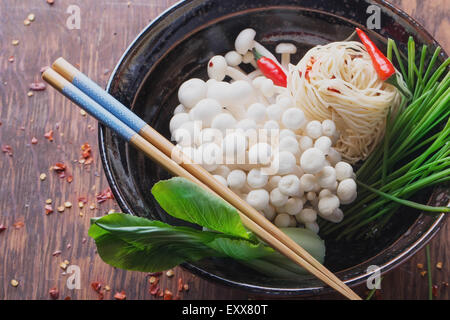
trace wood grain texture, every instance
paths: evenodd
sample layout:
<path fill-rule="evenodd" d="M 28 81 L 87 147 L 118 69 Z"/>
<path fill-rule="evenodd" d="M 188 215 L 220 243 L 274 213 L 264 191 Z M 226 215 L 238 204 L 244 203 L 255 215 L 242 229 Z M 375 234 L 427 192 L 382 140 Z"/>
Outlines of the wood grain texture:
<path fill-rule="evenodd" d="M 125 290 L 128 299 L 153 299 L 149 292 L 148 274 L 118 270 L 103 263 L 96 253 L 94 243 L 87 235 L 90 217 L 100 216 L 112 209 L 119 209 L 113 199 L 97 205 L 94 195 L 108 187 L 97 151 L 97 125 L 94 119 L 81 115 L 78 108 L 51 88 L 28 97 L 29 84 L 40 79 L 40 69 L 61 56 L 77 65 L 90 77 L 101 85 L 105 85 L 112 69 L 129 44 L 147 23 L 175 1 L 171 0 L 136 1 L 114 0 L 56 0 L 52 7 L 43 0 L 5 0 L 0 2 L 0 138 L 0 146 L 9 145 L 14 149 L 12 157 L 2 152 L 0 156 L 0 223 L 8 227 L 0 236 L 0 299 L 49 299 L 48 289 L 58 287 L 61 299 L 68 296 L 74 299 L 97 299 L 97 294 L 90 286 L 91 281 L 100 281 L 112 289 L 105 293 L 105 299 L 111 299 L 115 292 Z M 416 265 L 425 262 L 425 251 L 421 251 L 410 260 L 385 276 L 382 285 L 383 299 L 427 299 L 427 280 L 420 275 Z M 430 31 L 449 53 L 450 47 L 449 3 L 445 0 L 423 1 L 399 0 L 393 2 L 415 18 Z M 189 284 L 189 291 L 180 294 L 182 299 L 245 299 L 261 297 L 205 281 L 180 268 L 175 268 L 175 275 L 171 278 L 161 276 L 160 287 L 176 292 L 179 277 Z M 448 273 L 450 229 L 448 223 L 431 242 L 432 265 L 439 261 L 445 262 L 441 271 L 433 267 L 434 284 L 449 280 Z M 59 264 L 66 259 L 81 269 L 81 290 L 69 290 L 66 285 L 67 278 Z M 81 8 L 81 30 L 66 29 L 67 7 L 74 4 Z M 89 167 L 76 162 L 81 156 L 80 146 L 87 141 L 92 146 L 94 161 Z M 74 178 L 72 184 L 60 178 L 48 168 L 63 161 Z M 60 214 L 55 208 L 69 200 L 74 206 Z M 54 213 L 46 215 L 44 210 L 45 200 L 51 198 Z M 78 197 L 88 197 L 88 203 L 83 209 L 77 208 Z M 22 23 L 29 13 L 34 13 L 36 18 L 28 27 Z M 51 128 L 54 132 L 54 142 L 49 142 L 44 136 Z M 442 289 L 439 299 L 449 299 L 448 289 Z M 14 229 L 13 223 L 24 221 L 24 228 Z M 15 288 L 9 283 L 13 279 L 19 280 L 19 285 Z M 341 298 L 333 293 L 320 298 Z M 47 177 L 43 182 L 39 178 L 40 173 L 46 173 Z M 364 296 L 366 290 L 361 287 L 356 290 Z M 33 137 L 37 138 L 38 144 L 30 144 Z M 58 257 L 51 254 L 58 250 L 62 251 Z M 12 40 L 20 40 L 17 46 L 12 45 Z M 89 204 L 95 204 L 97 209 L 90 210 Z M 14 56 L 14 62 L 7 61 Z"/>

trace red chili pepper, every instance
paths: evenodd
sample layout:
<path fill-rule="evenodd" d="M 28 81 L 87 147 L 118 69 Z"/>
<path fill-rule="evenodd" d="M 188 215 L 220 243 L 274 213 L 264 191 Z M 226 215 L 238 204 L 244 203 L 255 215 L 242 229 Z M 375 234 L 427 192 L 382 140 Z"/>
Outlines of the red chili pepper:
<path fill-rule="evenodd" d="M 384 81 L 391 77 L 396 72 L 394 67 L 390 61 L 383 54 L 370 39 L 361 29 L 357 28 L 356 27 L 356 31 L 361 41 L 364 45 L 370 56 L 372 60 L 373 65 L 380 78 Z"/>
<path fill-rule="evenodd" d="M 283 87 L 287 87 L 287 77 L 282 68 L 271 59 L 263 56 L 254 49 L 253 48 L 253 53 L 257 62 L 257 64 L 262 73 L 268 78 L 272 80 L 275 85 Z"/>

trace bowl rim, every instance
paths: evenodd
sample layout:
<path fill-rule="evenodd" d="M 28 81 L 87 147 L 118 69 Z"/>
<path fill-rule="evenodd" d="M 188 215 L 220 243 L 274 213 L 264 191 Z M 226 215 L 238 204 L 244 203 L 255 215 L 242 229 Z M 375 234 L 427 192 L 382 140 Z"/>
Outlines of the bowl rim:
<path fill-rule="evenodd" d="M 315 295 L 332 292 L 334 290 L 326 286 L 298 288 L 277 288 L 238 282 L 228 279 L 222 277 L 204 270 L 190 263 L 182 263 L 182 267 L 206 280 L 221 284 L 227 286 L 248 291 L 259 294 L 275 295 L 279 296 L 308 295 Z M 438 232 L 441 229 L 446 217 L 445 213 L 441 213 L 432 224 L 417 240 L 412 243 L 403 251 L 379 267 L 380 274 L 384 274 L 394 269 L 409 259 L 429 242 Z M 138 46 L 141 41 L 151 29 L 174 11 L 196 0 L 180 0 L 164 10 L 140 31 L 121 56 L 112 71 L 106 86 L 106 91 L 110 93 L 112 84 L 121 66 L 133 52 L 134 48 Z M 105 139 L 105 126 L 99 122 L 98 131 L 98 141 L 101 161 L 109 185 L 119 206 L 125 213 L 134 215 L 133 211 L 128 205 L 121 193 L 118 185 L 114 177 L 107 155 Z M 417 31 L 421 32 L 423 37 L 432 42 L 437 46 L 440 45 L 429 32 L 418 22 L 402 10 L 385 0 L 371 0 L 390 11 L 395 15 L 400 17 Z M 342 281 L 352 287 L 359 285 L 368 279 L 377 270 L 370 272 L 365 272 L 347 279 Z M 399 238 L 376 255 L 358 264 L 342 270 L 336 273 L 337 275 L 373 259 L 402 239 Z M 408 233 L 411 229 L 425 214 L 421 213 L 416 220 L 404 234 Z M 445 50 L 443 48 L 441 53 L 446 55 Z"/>

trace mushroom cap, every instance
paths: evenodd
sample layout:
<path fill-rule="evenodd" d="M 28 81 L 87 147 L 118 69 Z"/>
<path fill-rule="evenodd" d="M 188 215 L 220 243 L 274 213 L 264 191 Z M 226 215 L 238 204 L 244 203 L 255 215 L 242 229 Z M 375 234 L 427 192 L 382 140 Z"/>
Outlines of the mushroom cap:
<path fill-rule="evenodd" d="M 206 98 L 201 100 L 191 109 L 189 114 L 192 120 L 202 121 L 202 127 L 208 127 L 211 125 L 211 121 L 218 115 L 221 113 L 222 109 L 221 105 L 216 99 Z"/>
<path fill-rule="evenodd" d="M 282 54 L 286 53 L 291 54 L 295 54 L 297 51 L 297 47 L 294 45 L 290 43 L 281 43 L 277 45 L 275 50 L 277 54 Z"/>
<path fill-rule="evenodd" d="M 264 189 L 257 189 L 249 192 L 247 196 L 246 201 L 253 207 L 258 210 L 262 210 L 266 208 L 269 204 L 269 193 Z"/>
<path fill-rule="evenodd" d="M 247 181 L 248 185 L 252 188 L 262 188 L 267 185 L 268 181 L 268 176 L 269 175 L 263 174 L 261 170 L 257 168 L 252 168 L 249 172 L 247 176 Z"/>
<path fill-rule="evenodd" d="M 270 145 L 266 143 L 262 142 L 253 145 L 249 150 L 248 157 L 250 165 L 251 164 L 260 164 L 265 165 L 269 163 L 270 163 L 272 153 L 272 149 Z"/>
<path fill-rule="evenodd" d="M 300 129 L 301 128 L 305 125 L 306 121 L 303 111 L 298 108 L 289 108 L 283 112 L 282 117 L 282 122 L 285 127 L 294 130 Z"/>
<path fill-rule="evenodd" d="M 246 182 L 246 174 L 243 170 L 237 169 L 235 169 L 230 172 L 227 177 L 227 181 L 230 188 L 239 190 L 240 189 L 244 187 Z"/>
<path fill-rule="evenodd" d="M 257 123 L 261 123 L 265 120 L 267 115 L 266 106 L 265 106 L 261 103 L 257 102 L 250 105 L 247 110 L 247 118 L 252 119 Z"/>
<path fill-rule="evenodd" d="M 194 78 L 184 82 L 180 87 L 178 91 L 178 98 L 180 102 L 184 106 L 189 109 L 195 106 L 197 102 L 206 97 L 207 91 L 207 86 L 205 82 L 200 79 Z"/>
<path fill-rule="evenodd" d="M 237 52 L 243 55 L 253 47 L 253 42 L 256 35 L 256 31 L 254 29 L 248 28 L 243 30 L 242 30 L 237 37 L 235 41 L 235 48 Z"/>
<path fill-rule="evenodd" d="M 320 150 L 316 148 L 310 148 L 306 150 L 305 150 L 302 155 L 300 159 L 300 165 L 303 170 L 307 173 L 314 174 L 319 172 L 324 168 L 325 164 L 325 157 L 324 153 Z"/>
<path fill-rule="evenodd" d="M 237 66 L 242 63 L 242 55 L 235 51 L 230 51 L 225 55 L 225 59 L 228 65 L 233 67 L 236 66 Z"/>
<path fill-rule="evenodd" d="M 217 55 L 216 55 L 209 60 L 207 69 L 208 75 L 211 79 L 214 79 L 218 81 L 222 81 L 225 78 L 228 65 L 226 60 L 223 56 Z"/>

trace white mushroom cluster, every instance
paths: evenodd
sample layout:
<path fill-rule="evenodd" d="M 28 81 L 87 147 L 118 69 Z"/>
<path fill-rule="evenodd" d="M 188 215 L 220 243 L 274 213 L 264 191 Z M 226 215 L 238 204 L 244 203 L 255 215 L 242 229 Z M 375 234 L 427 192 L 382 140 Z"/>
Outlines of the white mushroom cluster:
<path fill-rule="evenodd" d="M 188 80 L 181 85 L 178 91 L 179 103 L 169 124 L 172 138 L 183 153 L 204 167 L 221 183 L 228 187 L 279 227 L 305 227 L 315 232 L 319 231 L 317 216 L 338 224 L 344 217 L 339 205 L 350 203 L 355 200 L 357 194 L 354 171 L 351 165 L 342 161 L 341 156 L 333 147 L 339 137 L 335 124 L 332 120 L 319 121 L 307 118 L 304 113 L 294 102 L 287 89 L 276 85 L 259 71 L 251 49 L 256 48 L 261 54 L 270 57 L 285 70 L 289 67 L 290 55 L 296 53 L 296 46 L 286 43 L 279 44 L 275 52 L 280 54 L 282 63 L 278 63 L 273 55 L 255 40 L 256 32 L 252 29 L 245 29 L 236 38 L 234 50 L 225 54 L 213 56 L 208 62 L 207 69 L 209 79 L 205 81 L 197 78 Z M 256 69 L 247 74 L 240 68 L 240 64 L 252 64 Z"/>

